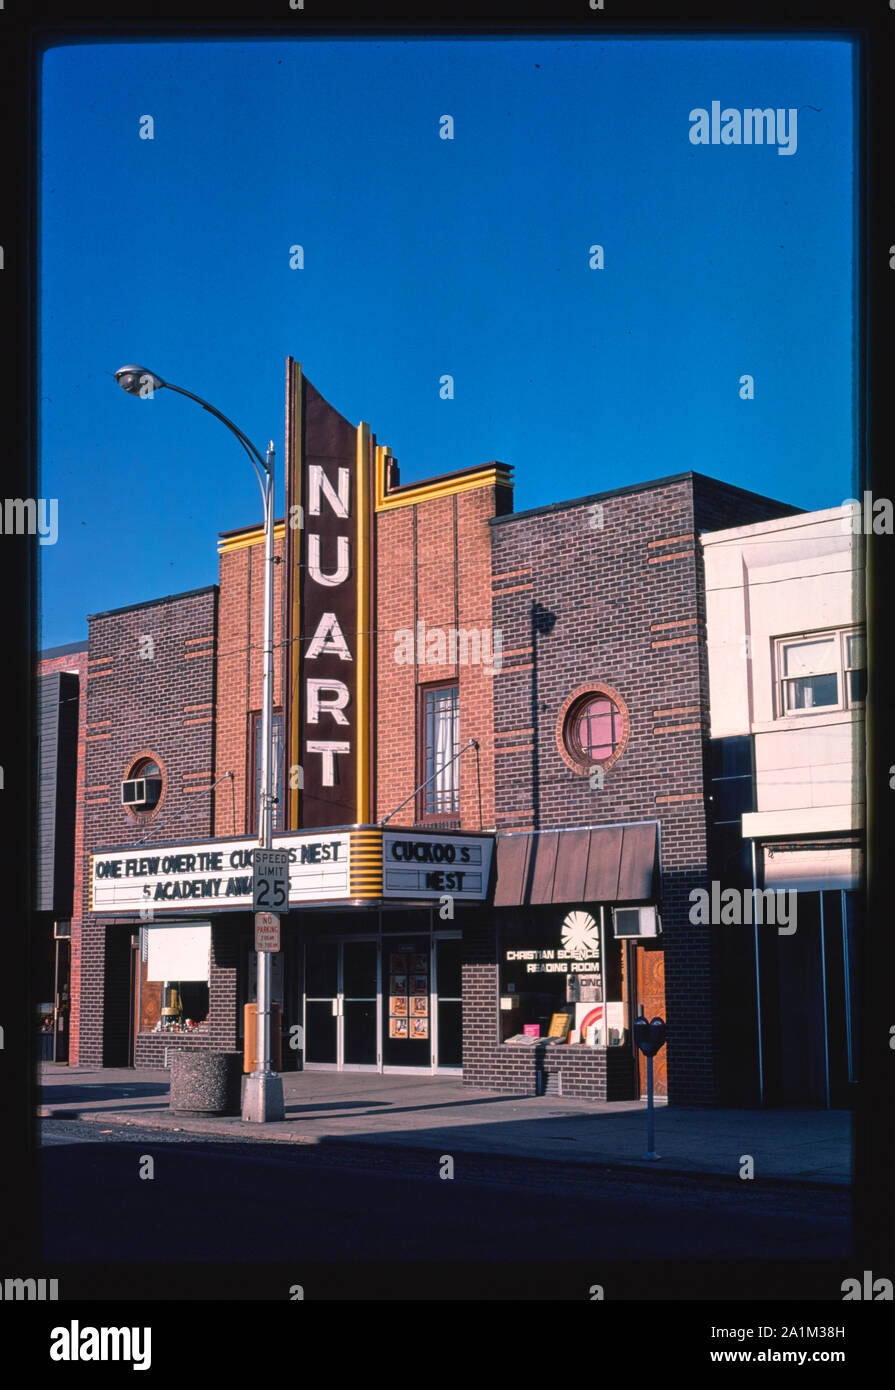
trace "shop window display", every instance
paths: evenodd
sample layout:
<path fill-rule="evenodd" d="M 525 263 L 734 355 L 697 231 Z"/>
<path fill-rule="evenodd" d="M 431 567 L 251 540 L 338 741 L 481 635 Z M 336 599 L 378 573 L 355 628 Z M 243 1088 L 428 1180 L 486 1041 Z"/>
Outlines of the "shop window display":
<path fill-rule="evenodd" d="M 209 989 L 206 981 L 153 981 L 146 979 L 146 967 L 144 963 L 142 974 L 140 997 L 140 1032 L 206 1032 L 208 1028 L 209 1004 Z"/>
<path fill-rule="evenodd" d="M 139 1032 L 144 1033 L 207 1033 L 209 1026 L 209 959 L 211 932 L 209 924 L 174 924 L 143 928 L 139 985 Z"/>
<path fill-rule="evenodd" d="M 531 910 L 522 924 L 510 914 L 500 927 L 500 1041 L 516 1046 L 547 1045 L 622 1045 L 625 1041 L 626 1002 L 622 964 L 623 943 L 615 939 L 603 924 L 599 907 L 565 909 L 555 907 Z"/>

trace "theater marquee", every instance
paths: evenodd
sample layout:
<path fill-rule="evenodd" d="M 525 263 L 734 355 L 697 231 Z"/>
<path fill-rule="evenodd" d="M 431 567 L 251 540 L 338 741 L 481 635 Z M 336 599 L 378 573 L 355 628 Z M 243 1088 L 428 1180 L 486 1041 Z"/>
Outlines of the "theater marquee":
<path fill-rule="evenodd" d="M 272 847 L 289 851 L 289 906 L 373 904 L 382 899 L 437 900 L 446 894 L 460 901 L 483 901 L 488 892 L 493 840 L 490 836 L 444 835 L 360 825 L 347 830 L 277 834 Z M 91 854 L 91 912 L 95 914 L 139 914 L 148 919 L 162 913 L 251 910 L 253 895 L 253 856 L 258 839 L 234 838 L 156 846 L 120 847 Z"/>
<path fill-rule="evenodd" d="M 491 859 L 492 841 L 490 837 L 449 836 L 422 834 L 411 831 L 390 831 L 383 834 L 383 897 L 438 898 L 446 894 L 458 899 L 482 900 L 487 896 Z"/>
<path fill-rule="evenodd" d="M 251 908 L 253 892 L 252 852 L 258 847 L 256 839 L 237 839 L 107 851 L 91 855 L 91 911 L 95 913 L 169 911 Z M 337 900 L 349 897 L 351 833 L 335 832 L 317 835 L 274 836 L 273 848 L 289 850 L 289 904 Z"/>

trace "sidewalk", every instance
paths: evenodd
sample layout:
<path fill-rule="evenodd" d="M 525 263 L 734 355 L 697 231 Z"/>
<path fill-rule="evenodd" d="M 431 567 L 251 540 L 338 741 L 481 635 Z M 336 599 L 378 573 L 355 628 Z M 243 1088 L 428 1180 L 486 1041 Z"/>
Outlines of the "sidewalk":
<path fill-rule="evenodd" d="M 93 1069 L 41 1064 L 41 1116 L 146 1126 L 252 1140 L 426 1151 L 455 1155 L 461 1154 L 683 1174 L 738 1178 L 743 1155 L 752 1155 L 756 1180 L 845 1186 L 851 1181 L 851 1112 L 816 1110 L 721 1110 L 656 1106 L 654 1143 L 662 1161 L 643 1161 L 646 1144 L 645 1101 L 605 1103 L 549 1097 L 520 1096 L 463 1086 L 459 1080 L 369 1073 L 291 1072 L 283 1074 L 286 1120 L 261 1126 L 233 1118 L 175 1116 L 168 1108 L 169 1076 L 166 1070 Z"/>

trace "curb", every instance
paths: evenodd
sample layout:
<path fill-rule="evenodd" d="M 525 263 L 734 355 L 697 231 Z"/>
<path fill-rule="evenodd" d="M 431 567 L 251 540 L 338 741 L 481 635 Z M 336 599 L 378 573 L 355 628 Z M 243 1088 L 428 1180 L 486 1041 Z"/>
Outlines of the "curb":
<path fill-rule="evenodd" d="M 243 1143 L 270 1144 L 335 1149 L 357 1156 L 369 1155 L 371 1151 L 395 1158 L 431 1155 L 437 1151 L 423 1146 L 335 1136 L 257 1135 L 240 1130 L 229 1134 L 211 1124 L 244 1123 L 234 1117 L 221 1117 L 215 1122 L 210 1116 L 208 1124 L 189 1116 L 176 1116 L 168 1109 L 135 1117 L 128 1113 L 110 1111 L 90 1112 L 41 1108 L 39 1118 L 78 1120 L 85 1123 L 108 1122 L 117 1126 L 196 1133 Z M 653 1162 L 621 1157 L 591 1159 L 569 1155 L 554 1159 L 451 1145 L 447 1135 L 441 1148 L 450 1148 L 452 1155 L 487 1162 L 509 1162 L 517 1167 L 554 1168 L 558 1165 L 594 1175 L 623 1175 L 654 1176 L 692 1184 L 730 1190 L 741 1182 L 736 1173 L 665 1166 L 664 1160 Z M 831 1193 L 850 1194 L 851 1178 L 837 1179 L 794 1176 L 769 1176 L 750 1180 L 750 1189 L 818 1189 Z M 183 1120 L 181 1124 L 168 1123 L 174 1120 Z"/>

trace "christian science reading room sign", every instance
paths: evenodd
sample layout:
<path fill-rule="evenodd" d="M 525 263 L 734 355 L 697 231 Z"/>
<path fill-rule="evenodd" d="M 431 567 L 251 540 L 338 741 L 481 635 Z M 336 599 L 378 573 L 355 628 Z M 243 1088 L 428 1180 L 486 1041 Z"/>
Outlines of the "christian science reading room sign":
<path fill-rule="evenodd" d="M 253 903 L 253 854 L 258 842 L 249 838 L 132 850 L 106 851 L 92 855 L 92 912 L 97 913 L 154 911 L 219 908 L 251 908 Z M 349 897 L 350 834 L 342 832 L 318 834 L 277 837 L 273 848 L 289 852 L 289 902 L 329 901 Z"/>

